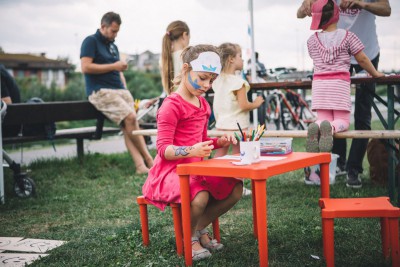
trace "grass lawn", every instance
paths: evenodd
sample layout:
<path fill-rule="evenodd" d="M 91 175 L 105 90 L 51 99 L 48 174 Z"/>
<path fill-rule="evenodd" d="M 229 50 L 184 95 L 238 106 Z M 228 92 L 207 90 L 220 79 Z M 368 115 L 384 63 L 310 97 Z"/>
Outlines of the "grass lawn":
<path fill-rule="evenodd" d="M 76 159 L 41 161 L 30 164 L 31 175 L 37 185 L 37 197 L 28 199 L 20 199 L 14 196 L 12 190 L 13 179 L 10 171 L 5 168 L 6 203 L 0 206 L 0 236 L 4 236 L 64 240 L 69 242 L 49 252 L 49 256 L 35 262 L 33 266 L 184 266 L 184 259 L 176 256 L 172 222 L 172 215 L 169 208 L 164 214 L 151 206 L 149 211 L 151 245 L 147 248 L 142 245 L 138 208 L 134 199 L 139 195 L 146 176 L 138 176 L 134 174 L 134 167 L 128 153 L 111 155 L 90 154 L 86 156 L 83 164 L 79 164 Z M 268 222 L 269 260 L 270 266 L 325 266 L 323 258 L 320 210 L 318 206 L 319 187 L 303 185 L 303 170 L 268 179 Z M 242 199 L 233 209 L 220 218 L 221 238 L 226 247 L 222 252 L 216 253 L 210 259 L 195 263 L 194 266 L 258 266 L 258 250 L 257 243 L 252 234 L 251 198 L 247 197 Z M 336 266 L 392 266 L 382 258 L 379 219 L 337 219 L 335 223 L 335 238 Z M 369 179 L 367 166 L 365 166 L 362 189 L 357 190 L 346 188 L 345 177 L 337 177 L 335 185 L 331 186 L 331 197 L 366 197 L 387 195 L 387 188 L 374 186 Z M 294 151 L 304 151 L 304 139 L 294 139 Z M 321 259 L 314 259 L 312 255 L 317 256 Z"/>

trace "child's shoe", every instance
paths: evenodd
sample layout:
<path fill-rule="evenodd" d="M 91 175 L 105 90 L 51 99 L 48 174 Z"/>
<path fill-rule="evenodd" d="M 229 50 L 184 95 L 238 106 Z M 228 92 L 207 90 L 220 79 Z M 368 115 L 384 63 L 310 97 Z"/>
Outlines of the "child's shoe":
<path fill-rule="evenodd" d="M 304 167 L 305 177 L 304 181 L 306 185 L 320 185 L 320 178 L 318 174 L 319 173 L 317 173 L 309 167 L 306 167 L 305 169 Z"/>
<path fill-rule="evenodd" d="M 308 128 L 307 134 L 306 145 L 306 151 L 309 152 L 319 152 L 319 145 L 318 141 L 319 135 L 319 126 L 315 123 L 311 123 Z"/>
<path fill-rule="evenodd" d="M 220 243 L 215 239 L 212 238 L 209 233 L 207 229 L 206 228 L 201 230 L 196 231 L 197 237 L 199 238 L 200 242 L 201 245 L 205 248 L 211 251 L 217 251 L 223 249 L 224 245 Z M 202 238 L 203 235 L 207 235 L 207 240 L 210 240 L 207 242 L 203 240 L 206 238 Z"/>
<path fill-rule="evenodd" d="M 252 191 L 251 190 L 246 188 L 247 187 L 243 187 L 242 197 L 243 195 L 243 197 L 250 196 L 252 195 Z"/>
<path fill-rule="evenodd" d="M 200 244 L 199 238 L 197 237 L 193 237 L 191 238 L 192 246 L 192 260 L 195 261 L 201 260 L 204 259 L 211 257 L 212 254 L 207 249 L 203 248 L 198 250 L 194 250 L 193 247 L 193 246 L 195 243 L 199 243 Z"/>
<path fill-rule="evenodd" d="M 325 120 L 321 122 L 320 127 L 320 131 L 319 148 L 320 152 L 331 152 L 333 145 L 333 140 L 332 127 L 329 121 Z"/>

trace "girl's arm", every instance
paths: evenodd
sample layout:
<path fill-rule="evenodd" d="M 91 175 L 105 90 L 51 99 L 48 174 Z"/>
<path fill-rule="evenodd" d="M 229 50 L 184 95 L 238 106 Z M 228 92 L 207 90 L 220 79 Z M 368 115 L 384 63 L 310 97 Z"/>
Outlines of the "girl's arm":
<path fill-rule="evenodd" d="M 199 157 L 201 158 L 205 157 L 209 157 L 214 147 L 212 144 L 214 140 L 210 140 L 202 142 L 196 144 L 192 146 L 176 146 L 172 145 L 168 146 L 166 150 L 164 155 L 166 160 L 175 160 L 183 158 L 195 157 Z"/>
<path fill-rule="evenodd" d="M 362 51 L 354 55 L 354 56 L 359 65 L 365 70 L 372 76 L 376 78 L 377 77 L 381 77 L 385 76 L 384 74 L 376 70 L 375 68 L 369 59 L 365 54 L 363 51 Z"/>
<path fill-rule="evenodd" d="M 257 98 L 253 101 L 255 102 L 249 102 L 247 98 L 247 93 L 245 87 L 243 86 L 242 88 L 236 91 L 236 94 L 238 101 L 239 106 L 241 110 L 246 111 L 250 111 L 259 107 L 264 101 L 265 100 L 261 97 L 263 96 L 257 96 Z"/>

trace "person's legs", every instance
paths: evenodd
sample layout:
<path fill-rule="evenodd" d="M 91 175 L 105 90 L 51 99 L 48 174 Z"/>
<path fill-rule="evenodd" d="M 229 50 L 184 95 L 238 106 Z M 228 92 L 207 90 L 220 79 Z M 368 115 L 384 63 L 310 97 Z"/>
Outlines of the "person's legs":
<path fill-rule="evenodd" d="M 213 221 L 225 213 L 229 210 L 240 200 L 242 196 L 243 184 L 241 183 L 237 183 L 228 197 L 222 200 L 211 199 L 199 221 L 197 226 L 198 230 L 204 229 L 206 227 Z"/>
<path fill-rule="evenodd" d="M 363 84 L 357 85 L 356 90 L 355 100 L 354 125 L 355 130 L 371 130 L 371 109 L 373 101 L 373 95 L 372 95 L 375 91 L 375 84 L 368 83 L 370 84 Z M 353 139 L 351 146 L 347 163 L 348 178 L 347 185 L 349 187 L 360 188 L 362 185 L 359 175 L 363 172 L 362 164 L 368 143 L 368 139 Z M 371 61 L 373 65 L 377 68 L 379 60 L 379 55 Z M 357 73 L 363 70 L 360 65 L 352 65 L 356 73 Z"/>
<path fill-rule="evenodd" d="M 210 198 L 209 202 L 204 211 L 197 224 L 196 229 L 199 231 L 203 230 L 215 220 L 228 211 L 240 200 L 242 196 L 243 184 L 241 183 L 237 183 L 228 197 L 222 200 L 216 200 Z M 202 244 L 212 244 L 211 246 L 215 246 L 216 250 L 218 250 L 224 246 L 218 243 L 213 243 L 215 244 L 209 243 L 212 241 L 206 230 L 205 233 L 200 233 L 200 240 Z"/>
<path fill-rule="evenodd" d="M 321 122 L 325 120 L 332 122 L 334 118 L 333 114 L 333 110 L 326 110 L 318 109 L 320 110 L 316 110 L 317 118 L 318 119 L 314 122 L 320 126 Z"/>
<path fill-rule="evenodd" d="M 333 116 L 334 118 L 331 124 L 333 126 L 334 130 L 335 133 L 340 132 L 342 132 L 348 130 L 350 123 L 350 111 L 340 110 L 334 110 L 333 112 Z"/>
<path fill-rule="evenodd" d="M 331 129 L 329 122 L 333 120 L 333 115 L 332 110 L 328 110 L 318 109 L 316 111 L 317 115 L 317 119 L 315 123 L 312 123 L 308 126 L 306 142 L 306 152 L 326 152 L 331 150 L 332 144 L 332 133 L 329 132 L 329 127 Z"/>
<path fill-rule="evenodd" d="M 89 101 L 108 118 L 120 126 L 124 134 L 125 143 L 130 154 L 136 166 L 136 173 L 148 173 L 148 167 L 152 167 L 153 163 L 153 159 L 147 149 L 143 136 L 134 136 L 131 134 L 133 130 L 138 130 L 139 126 L 136 117 L 136 113 L 134 109 L 134 101 L 129 91 L 124 89 L 101 89 L 101 90 L 89 96 Z"/>
<path fill-rule="evenodd" d="M 124 122 L 122 127 L 124 133 L 125 139 L 125 143 L 129 152 L 130 152 L 132 158 L 135 163 L 137 169 L 135 170 L 139 173 L 147 173 L 149 168 L 153 167 L 153 160 L 146 146 L 143 136 L 136 136 L 132 135 L 132 131 L 139 129 L 138 121 L 136 119 L 136 113 L 131 113 L 126 117 L 123 122 Z"/>
<path fill-rule="evenodd" d="M 202 191 L 197 194 L 191 202 L 191 216 L 192 250 L 192 258 L 195 260 L 206 258 L 212 256 L 207 250 L 203 248 L 197 235 L 198 225 L 199 221 L 203 215 L 209 201 L 209 192 L 205 191 Z"/>

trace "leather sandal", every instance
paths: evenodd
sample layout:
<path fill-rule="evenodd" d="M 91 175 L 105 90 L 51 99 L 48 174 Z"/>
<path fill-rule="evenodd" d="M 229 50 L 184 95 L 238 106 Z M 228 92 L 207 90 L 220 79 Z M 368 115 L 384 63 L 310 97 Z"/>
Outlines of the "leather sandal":
<path fill-rule="evenodd" d="M 201 230 L 196 231 L 196 233 L 200 241 L 200 244 L 205 248 L 211 251 L 218 251 L 222 249 L 223 249 L 224 245 L 220 243 L 215 239 L 214 239 L 210 236 L 209 232 L 206 228 Z M 210 240 L 208 243 L 203 242 L 201 238 L 202 235 L 207 235 Z"/>
<path fill-rule="evenodd" d="M 195 261 L 196 261 L 204 259 L 211 257 L 212 254 L 208 250 L 204 248 L 197 250 L 193 250 L 193 247 L 192 249 L 192 260 Z M 198 237 L 192 237 L 191 240 L 192 248 L 193 246 L 193 244 L 198 243 L 201 245 L 201 244 Z"/>

